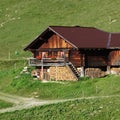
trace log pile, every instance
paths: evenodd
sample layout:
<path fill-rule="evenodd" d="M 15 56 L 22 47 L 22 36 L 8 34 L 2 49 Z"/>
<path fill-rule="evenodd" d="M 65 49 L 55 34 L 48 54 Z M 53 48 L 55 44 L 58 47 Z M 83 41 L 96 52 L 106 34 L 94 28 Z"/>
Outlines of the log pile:
<path fill-rule="evenodd" d="M 119 75 L 120 73 L 120 68 L 116 68 L 114 67 L 112 68 L 111 69 L 111 74 Z"/>
<path fill-rule="evenodd" d="M 106 76 L 106 72 L 101 70 L 100 68 L 86 68 L 85 71 L 85 76 L 92 78 L 95 78 L 102 77 Z"/>
<path fill-rule="evenodd" d="M 76 79 L 72 72 L 65 66 L 61 67 L 50 67 L 49 71 L 50 77 L 50 79 L 55 80 L 65 80 L 76 81 Z"/>

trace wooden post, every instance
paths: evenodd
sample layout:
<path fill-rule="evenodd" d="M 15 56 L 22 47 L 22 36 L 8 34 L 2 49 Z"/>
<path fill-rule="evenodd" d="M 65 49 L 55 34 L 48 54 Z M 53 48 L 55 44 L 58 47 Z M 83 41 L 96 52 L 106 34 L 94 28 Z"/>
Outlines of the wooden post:
<path fill-rule="evenodd" d="M 85 94 L 83 90 L 82 91 L 82 96 L 84 99 L 85 95 Z"/>
<path fill-rule="evenodd" d="M 9 52 L 8 58 L 10 61 L 11 57 L 11 53 Z"/>
<path fill-rule="evenodd" d="M 82 66 L 81 69 L 81 77 L 84 77 L 85 75 L 84 70 L 84 66 Z"/>
<path fill-rule="evenodd" d="M 56 81 L 58 77 L 57 74 L 58 70 L 57 69 L 57 65 L 56 67 L 56 71 L 55 75 L 55 79 Z"/>
<path fill-rule="evenodd" d="M 14 65 L 14 69 L 16 70 L 16 62 Z"/>
<path fill-rule="evenodd" d="M 98 88 L 96 84 L 96 95 L 98 92 Z"/>
<path fill-rule="evenodd" d="M 107 74 L 111 74 L 111 65 L 110 67 L 111 64 L 110 59 L 108 54 L 107 65 Z"/>
<path fill-rule="evenodd" d="M 85 56 L 86 55 L 82 54 L 82 62 L 81 73 L 81 77 L 85 77 L 85 72 L 84 68 L 85 64 Z"/>
<path fill-rule="evenodd" d="M 44 70 L 43 72 L 44 68 L 43 63 L 43 58 L 41 61 L 42 64 L 41 69 L 41 80 L 43 80 L 43 74 Z"/>
<path fill-rule="evenodd" d="M 64 62 L 64 66 L 66 63 L 66 50 L 63 50 L 63 54 Z"/>
<path fill-rule="evenodd" d="M 107 65 L 107 73 L 110 74 L 111 74 L 110 65 Z"/>

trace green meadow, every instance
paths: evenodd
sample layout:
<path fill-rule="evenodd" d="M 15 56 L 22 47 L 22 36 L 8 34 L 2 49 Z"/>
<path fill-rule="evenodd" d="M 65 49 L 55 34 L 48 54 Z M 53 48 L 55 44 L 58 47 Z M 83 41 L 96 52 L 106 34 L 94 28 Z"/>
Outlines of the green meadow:
<path fill-rule="evenodd" d="M 120 30 L 119 26 L 120 16 L 120 5 L 120 1 L 118 0 L 66 0 L 0 0 L 0 59 L 22 59 L 27 57 L 31 55 L 30 54 L 26 52 L 23 51 L 23 48 L 27 45 L 49 26 L 53 25 L 62 26 L 76 26 L 76 25 L 88 27 L 95 27 L 102 30 L 112 32 L 119 32 Z"/>
<path fill-rule="evenodd" d="M 23 60 L 14 60 L 10 61 L 2 61 L 0 67 L 4 69 L 0 70 L 0 91 L 7 93 L 20 95 L 28 97 L 36 97 L 40 99 L 62 99 L 75 98 L 93 96 L 101 96 L 116 95 L 120 95 L 120 75 L 112 75 L 101 78 L 87 79 L 89 78 L 82 78 L 78 81 L 77 82 L 63 81 L 57 82 L 53 81 L 49 82 L 43 82 L 39 80 L 32 78 L 30 73 L 28 74 L 20 74 L 23 68 L 23 66 L 27 64 L 27 61 Z M 30 71 L 34 68 L 29 68 L 29 72 L 32 72 Z"/>
<path fill-rule="evenodd" d="M 28 97 L 33 97 L 39 99 L 52 100 L 59 99 L 63 99 L 87 97 L 92 97 L 97 96 L 100 98 L 90 99 L 84 99 L 54 104 L 42 106 L 35 107 L 30 109 L 0 114 L 0 119 L 3 120 L 62 120 L 60 119 L 67 120 L 120 120 L 120 97 L 119 99 L 120 91 L 120 75 L 113 75 L 107 76 L 103 78 L 97 78 L 93 79 L 83 78 L 77 82 L 61 81 L 59 83 L 53 82 L 48 82 L 44 83 L 36 80 L 32 78 L 30 73 L 28 74 L 20 74 L 24 66 L 28 65 L 26 58 L 32 55 L 28 52 L 23 51 L 23 48 L 27 45 L 49 26 L 76 26 L 95 27 L 101 30 L 111 32 L 120 32 L 120 23 L 119 25 L 120 17 L 120 0 L 56 0 L 0 0 L 0 91 L 5 93 Z M 11 103 L 7 103 L 4 101 L 0 101 L 0 109 L 12 106 Z M 112 97 L 101 98 L 101 96 L 110 96 Z M 29 70 L 31 72 L 33 68 L 30 67 Z"/>
<path fill-rule="evenodd" d="M 120 97 L 110 97 L 112 98 L 90 99 L 85 99 L 72 101 L 61 103 L 36 107 L 30 109 L 18 111 L 13 112 L 9 113 L 6 113 L 0 114 L 0 119 L 9 120 L 62 120 L 83 120 L 119 120 L 120 118 Z"/>

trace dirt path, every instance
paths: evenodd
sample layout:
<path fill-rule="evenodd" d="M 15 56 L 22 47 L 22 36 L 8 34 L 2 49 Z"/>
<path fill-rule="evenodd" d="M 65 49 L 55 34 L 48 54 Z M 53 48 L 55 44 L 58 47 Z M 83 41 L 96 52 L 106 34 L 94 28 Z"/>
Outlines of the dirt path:
<path fill-rule="evenodd" d="M 26 98 L 25 98 L 18 96 L 12 95 L 0 92 L 0 99 L 5 101 L 10 102 L 16 104 L 20 104 L 20 103 L 30 99 Z"/>
<path fill-rule="evenodd" d="M 14 105 L 13 107 L 0 109 L 0 113 L 10 112 L 18 110 L 27 109 L 32 107 L 45 105 L 49 104 L 53 104 L 61 102 L 72 101 L 76 100 L 79 99 L 77 100 L 86 99 L 90 99 L 103 98 L 112 97 L 119 96 L 120 98 L 120 95 L 108 96 L 97 96 L 89 97 L 75 98 L 71 99 L 57 100 L 40 100 L 33 98 L 27 98 L 14 95 L 10 95 L 5 93 L 0 92 L 0 98 L 1 100 L 10 102 L 14 104 Z"/>
<path fill-rule="evenodd" d="M 0 113 L 9 112 L 11 112 L 17 110 L 27 109 L 32 107 L 37 106 L 48 104 L 51 104 L 63 101 L 65 100 L 41 100 L 33 98 L 27 98 L 19 96 L 13 95 L 8 94 L 0 92 L 0 100 L 1 100 L 13 103 L 14 104 L 13 107 L 0 109 Z"/>

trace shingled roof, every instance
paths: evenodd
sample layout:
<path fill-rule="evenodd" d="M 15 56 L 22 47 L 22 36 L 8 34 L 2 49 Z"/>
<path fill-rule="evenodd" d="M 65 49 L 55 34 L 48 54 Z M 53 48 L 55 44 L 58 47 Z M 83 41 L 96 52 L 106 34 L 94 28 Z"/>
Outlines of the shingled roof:
<path fill-rule="evenodd" d="M 76 26 L 72 27 L 64 26 L 49 26 L 46 30 L 39 35 L 36 39 L 31 42 L 28 46 L 23 49 L 25 50 L 32 49 L 36 49 L 40 46 L 42 41 L 47 39 L 51 37 L 54 34 L 56 34 L 62 38 L 74 47 L 77 48 L 104 48 L 108 49 L 113 48 L 120 48 L 120 33 L 111 33 L 107 32 L 91 27 L 82 27 Z"/>

